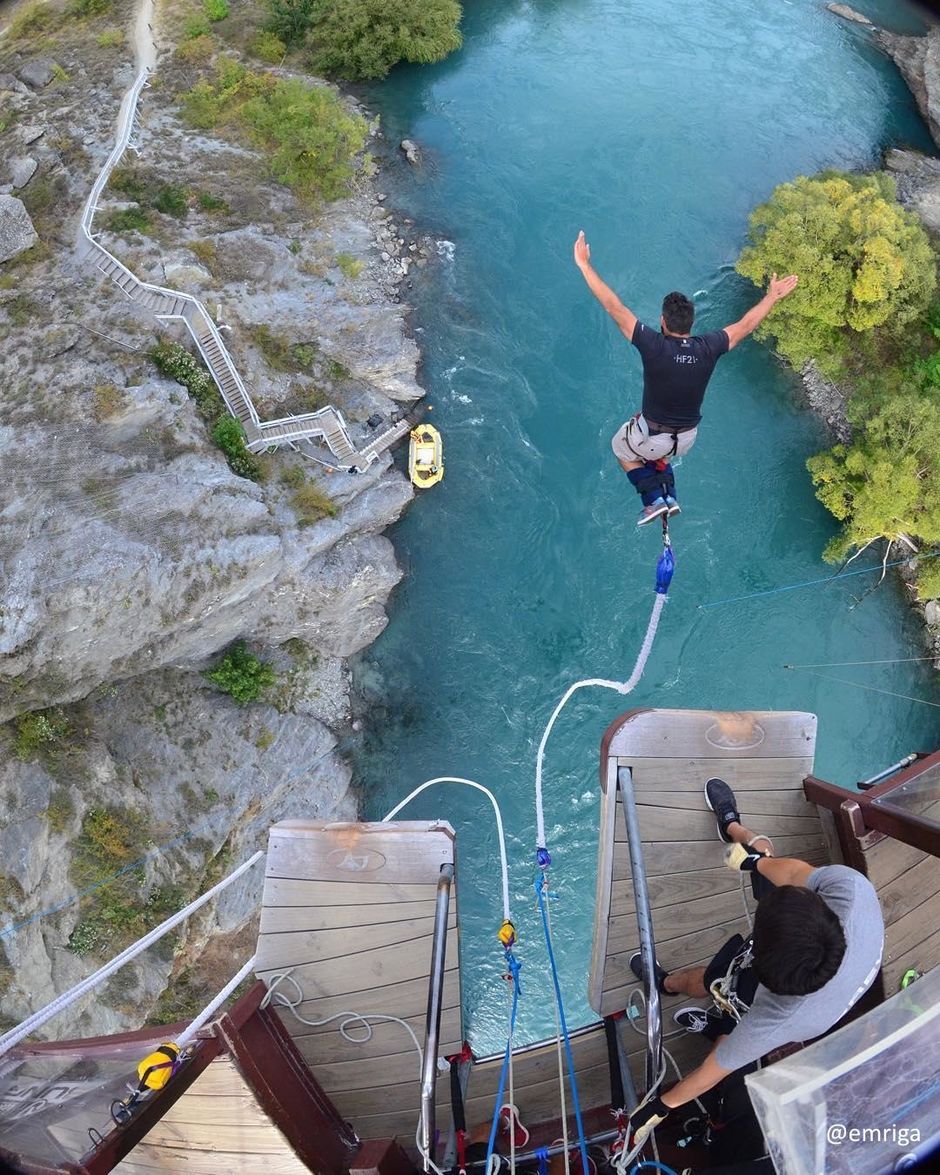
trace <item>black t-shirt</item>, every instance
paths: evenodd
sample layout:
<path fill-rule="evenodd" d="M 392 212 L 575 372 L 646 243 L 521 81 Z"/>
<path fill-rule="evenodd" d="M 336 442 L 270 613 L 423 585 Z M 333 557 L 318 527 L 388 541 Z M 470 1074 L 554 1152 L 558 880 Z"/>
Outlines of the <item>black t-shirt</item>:
<path fill-rule="evenodd" d="M 642 357 L 644 376 L 642 410 L 644 418 L 665 426 L 684 429 L 696 426 L 701 419 L 701 406 L 707 385 L 718 359 L 729 350 L 728 334 L 722 329 L 700 336 L 681 338 L 664 335 L 637 320 L 632 341 Z"/>

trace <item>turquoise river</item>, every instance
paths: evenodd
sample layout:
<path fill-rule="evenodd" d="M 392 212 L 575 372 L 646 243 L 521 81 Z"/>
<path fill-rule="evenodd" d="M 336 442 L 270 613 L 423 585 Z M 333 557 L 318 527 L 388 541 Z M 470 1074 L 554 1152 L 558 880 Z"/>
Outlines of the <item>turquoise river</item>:
<path fill-rule="evenodd" d="M 570 258 L 574 236 L 585 229 L 597 268 L 640 316 L 655 324 L 662 295 L 673 288 L 696 294 L 699 329 L 714 329 L 738 317 L 757 296 L 733 271 L 750 210 L 779 182 L 828 167 L 871 170 L 889 144 L 932 148 L 897 69 L 870 44 L 868 33 L 833 16 L 816 0 L 465 0 L 464 47 L 441 65 L 400 69 L 367 94 L 392 144 L 407 136 L 422 145 L 424 165 L 400 174 L 391 202 L 447 244 L 411 291 L 431 415 L 445 437 L 446 477 L 418 500 L 391 534 L 407 575 L 392 601 L 390 626 L 355 669 L 372 721 L 354 761 L 367 817 L 375 820 L 423 779 L 450 773 L 491 787 L 501 801 L 509 842 L 511 890 L 524 973 L 519 1035 L 530 1040 L 553 1030 L 545 951 L 533 898 L 534 756 L 545 722 L 566 687 L 580 678 L 629 676 L 650 611 L 659 533 L 634 528 L 637 498 L 611 456 L 608 437 L 639 403 L 639 359 L 590 296 Z M 703 609 L 702 604 L 830 574 L 820 555 L 835 526 L 814 496 L 804 460 L 827 443 L 823 428 L 801 403 L 799 385 L 764 346 L 749 341 L 720 363 L 708 393 L 698 444 L 676 473 L 684 513 L 672 526 L 678 568 L 647 672 L 630 700 L 599 689 L 578 694 L 556 726 L 546 759 L 546 819 L 553 858 L 553 924 L 571 1025 L 592 1019 L 584 994 L 595 877 L 599 739 L 608 722 L 630 705 L 732 709 L 797 708 L 819 714 L 816 773 L 848 787 L 912 750 L 934 747 L 940 733 L 940 710 L 893 695 L 940 701 L 936 678 L 917 662 L 792 672 L 782 665 L 914 657 L 921 653 L 916 620 L 893 579 L 854 607 L 872 575 Z M 447 817 L 458 833 L 465 1025 L 478 1052 L 504 1047 L 508 1007 L 496 934 L 501 918 L 495 828 L 482 795 L 447 785 L 422 796 L 406 813 L 413 818 Z M 905 32 L 922 28 L 913 5 L 865 0 L 867 14 Z"/>

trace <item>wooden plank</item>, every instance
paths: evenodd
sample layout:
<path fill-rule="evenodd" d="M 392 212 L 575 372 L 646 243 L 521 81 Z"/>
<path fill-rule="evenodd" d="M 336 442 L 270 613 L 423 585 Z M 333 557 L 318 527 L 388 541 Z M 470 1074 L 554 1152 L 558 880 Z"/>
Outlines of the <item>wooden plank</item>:
<path fill-rule="evenodd" d="M 113 1169 L 123 1175 L 146 1175 L 185 1172 L 189 1175 L 217 1175 L 224 1170 L 227 1175 L 256 1175 L 262 1165 L 266 1175 L 307 1175 L 308 1170 L 295 1155 L 274 1156 L 267 1154 L 261 1159 L 253 1154 L 241 1153 L 221 1156 L 217 1153 L 171 1149 L 164 1150 L 161 1144 L 151 1142 L 146 1139 Z"/>
<path fill-rule="evenodd" d="M 427 986 L 431 937 L 429 933 L 418 942 L 407 940 L 338 957 L 293 963 L 292 977 L 300 984 L 306 999 L 345 991 L 348 1000 L 352 993 L 367 992 L 411 979 L 421 978 Z M 284 969 L 287 964 L 278 943 L 277 949 L 269 950 L 268 943 L 273 936 L 261 936 L 257 946 L 256 975 L 264 979 Z M 457 943 L 448 941 L 448 957 L 457 961 Z"/>
<path fill-rule="evenodd" d="M 868 876 L 875 888 L 879 890 L 914 867 L 927 855 L 921 850 L 890 838 L 884 837 L 863 852 Z"/>
<path fill-rule="evenodd" d="M 708 896 L 653 909 L 654 934 L 657 942 L 670 940 L 682 935 L 713 926 L 728 926 L 743 918 L 743 903 L 739 889 L 717 897 Z M 607 956 L 627 950 L 638 950 L 638 934 L 635 914 L 631 912 L 622 916 L 613 915 L 609 921 Z"/>
<path fill-rule="evenodd" d="M 433 922 L 435 903 L 433 896 L 430 900 L 413 902 L 389 902 L 365 904 L 341 905 L 318 904 L 305 906 L 262 907 L 259 934 L 305 931 L 317 933 L 327 930 L 347 930 L 355 932 L 364 927 L 407 921 L 413 919 L 429 919 Z"/>
<path fill-rule="evenodd" d="M 316 1031 L 310 1031 L 306 1035 L 292 1034 L 297 1046 L 314 1071 L 322 1064 L 366 1057 L 375 1058 L 398 1054 L 408 1049 L 414 1051 L 410 1038 L 399 1023 L 378 1020 L 371 1023 L 372 1035 L 366 1043 L 354 1043 L 343 1038 L 338 1029 L 342 1021 L 337 1021 Z M 461 1046 L 461 1008 L 457 1006 L 442 1010 L 441 1027 L 441 1055 L 457 1052 Z M 422 1013 L 404 1020 L 414 1031 L 419 1041 L 424 1039 L 426 1014 Z M 360 1021 L 349 1025 L 349 1035 L 363 1037 L 365 1033 Z M 454 1048 L 449 1048 L 450 1042 L 457 1042 Z"/>
<path fill-rule="evenodd" d="M 713 849 L 705 842 L 697 843 L 692 851 L 686 841 L 662 841 L 653 846 L 645 846 L 644 859 L 648 877 L 658 876 L 671 873 L 696 872 L 698 867 L 713 868 L 723 864 L 724 847 L 715 842 Z M 777 857 L 794 856 L 816 865 L 827 864 L 828 860 L 824 839 L 820 828 L 819 835 L 795 837 L 791 836 L 773 837 Z M 615 858 L 613 881 L 629 879 L 630 872 L 625 848 L 623 854 Z"/>
<path fill-rule="evenodd" d="M 286 821 L 273 826 L 270 832 L 266 866 L 266 877 L 330 881 L 369 886 L 377 884 L 411 884 L 435 880 L 442 865 L 453 863 L 453 830 L 445 823 L 411 822 L 389 824 L 335 823 Z"/>
<path fill-rule="evenodd" d="M 380 886 L 355 886 L 345 882 L 336 882 L 268 877 L 265 881 L 262 906 L 276 908 L 312 906 L 343 907 L 396 902 L 407 903 L 434 900 L 436 893 L 436 878 L 422 883 L 404 884 L 384 883 Z"/>
<path fill-rule="evenodd" d="M 325 962 L 342 959 L 351 962 L 363 956 L 401 944 L 408 943 L 417 955 L 424 957 L 429 970 L 432 945 L 433 914 L 424 918 L 373 924 L 351 931 L 347 928 L 315 931 L 300 930 L 260 934 L 258 944 L 258 958 L 277 958 L 280 968 L 290 968 L 302 963 Z M 451 911 L 448 922 L 449 931 L 456 931 L 456 911 Z"/>
<path fill-rule="evenodd" d="M 608 753 L 616 757 L 682 756 L 697 759 L 720 759 L 811 756 L 814 750 L 817 724 L 815 715 L 802 712 L 729 712 L 656 709 L 631 712 L 610 737 Z"/>
<path fill-rule="evenodd" d="M 933 893 L 927 899 L 898 918 L 886 928 L 884 957 L 889 963 L 913 949 L 932 933 L 940 923 L 940 893 Z"/>
<path fill-rule="evenodd" d="M 396 1052 L 382 1057 L 379 1064 L 376 1057 L 357 1055 L 351 1051 L 346 1058 L 333 1062 L 327 1062 L 316 1059 L 317 1046 L 322 1038 L 306 1038 L 297 1044 L 309 1062 L 316 1078 L 343 1114 L 344 1110 L 343 1094 L 352 1091 L 371 1090 L 376 1098 L 381 1102 L 384 1085 L 415 1083 L 416 1096 L 420 1088 L 420 1065 L 417 1051 L 403 1030 L 399 1032 L 400 1047 Z M 462 1044 L 459 1017 L 454 1016 L 449 1024 L 442 1024 L 441 1055 L 458 1052 Z M 423 1043 L 423 1031 L 418 1033 L 418 1040 Z"/>
<path fill-rule="evenodd" d="M 733 759 L 686 758 L 668 757 L 645 758 L 635 754 L 619 760 L 620 765 L 632 767 L 634 777 L 634 786 L 638 795 L 654 790 L 703 793 L 704 785 L 708 779 L 716 776 L 725 780 L 736 792 L 751 794 L 755 792 L 802 790 L 802 780 L 812 772 L 813 759 L 811 755 L 788 758 L 768 757 Z M 748 811 L 742 801 L 742 811 Z"/>
<path fill-rule="evenodd" d="M 644 842 L 656 842 L 683 839 L 687 842 L 699 842 L 718 843 L 714 814 L 706 809 L 703 801 L 700 811 L 659 806 L 655 797 L 653 803 L 637 802 L 637 810 Z M 799 817 L 777 815 L 772 817 L 763 817 L 759 828 L 752 828 L 756 832 L 764 832 L 774 837 L 779 835 L 798 837 L 805 835 L 821 837 L 821 825 L 815 810 L 811 815 Z"/>
<path fill-rule="evenodd" d="M 940 965 L 940 927 L 931 931 L 925 927 L 925 937 L 907 950 L 884 962 L 882 970 L 885 993 L 889 997 L 899 991 L 901 979 L 907 970 L 914 968 L 924 973 Z"/>
<path fill-rule="evenodd" d="M 405 1019 L 426 1014 L 428 977 L 425 972 L 409 979 L 379 987 L 366 987 L 362 998 L 355 992 L 335 991 L 316 997 L 305 991 L 308 996 L 297 1008 L 306 1019 L 317 1021 L 350 1010 L 372 1011 L 398 1015 Z M 456 951 L 452 954 L 448 943 L 448 967 L 445 972 L 444 995 L 444 1008 L 459 1005 L 459 977 Z M 335 1024 L 315 1027 L 300 1024 L 287 1009 L 280 1008 L 277 1013 L 294 1039 L 320 1032 L 335 1031 Z M 287 994 L 294 994 L 288 987 Z"/>
<path fill-rule="evenodd" d="M 877 890 L 887 928 L 906 913 L 923 903 L 927 898 L 940 891 L 940 859 L 925 854 L 922 860 L 915 864 L 902 875 Z"/>
<path fill-rule="evenodd" d="M 761 817 L 798 817 L 815 821 L 819 819 L 816 805 L 807 800 L 801 786 L 784 790 L 778 789 L 759 791 L 734 788 L 735 794 L 744 824 L 753 823 Z M 694 791 L 657 790 L 637 788 L 638 803 L 642 805 L 654 804 L 659 807 L 696 811 L 701 810 L 698 793 Z M 712 822 L 712 834 L 716 832 L 715 816 L 709 812 Z"/>

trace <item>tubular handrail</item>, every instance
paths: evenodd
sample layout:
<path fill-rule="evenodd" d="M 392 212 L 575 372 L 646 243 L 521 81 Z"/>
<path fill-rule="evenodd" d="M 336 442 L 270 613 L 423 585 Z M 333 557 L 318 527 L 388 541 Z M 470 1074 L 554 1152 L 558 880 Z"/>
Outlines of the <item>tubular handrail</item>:
<path fill-rule="evenodd" d="M 651 910 L 646 875 L 643 860 L 642 843 L 636 807 L 632 771 L 629 767 L 619 766 L 616 779 L 621 793 L 628 842 L 640 946 L 644 975 L 644 991 L 646 999 L 647 1043 L 646 1068 L 646 1093 L 650 1092 L 658 1083 L 662 1070 L 662 1018 L 660 994 L 656 982 L 656 954 Z"/>
<path fill-rule="evenodd" d="M 446 953 L 447 929 L 451 888 L 454 876 L 454 865 L 449 863 L 441 866 L 437 887 L 435 916 L 432 941 L 431 964 L 422 1069 L 419 1143 L 426 1172 L 430 1170 L 435 1134 L 435 1106 L 437 1066 Z"/>

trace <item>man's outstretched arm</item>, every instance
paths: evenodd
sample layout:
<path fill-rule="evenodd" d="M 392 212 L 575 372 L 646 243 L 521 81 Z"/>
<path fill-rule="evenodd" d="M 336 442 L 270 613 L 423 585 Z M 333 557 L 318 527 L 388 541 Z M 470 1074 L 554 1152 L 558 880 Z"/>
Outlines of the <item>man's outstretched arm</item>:
<path fill-rule="evenodd" d="M 797 286 L 798 278 L 795 274 L 780 279 L 773 273 L 767 292 L 761 300 L 738 321 L 724 328 L 729 340 L 729 349 L 733 348 L 756 329 L 768 315 L 778 301 L 785 297 Z"/>
<path fill-rule="evenodd" d="M 586 241 L 582 230 L 579 234 L 574 246 L 574 259 L 591 291 L 605 309 L 609 313 L 628 340 L 632 340 L 637 317 L 629 308 L 624 305 L 616 294 L 599 276 L 590 264 L 590 247 Z"/>

